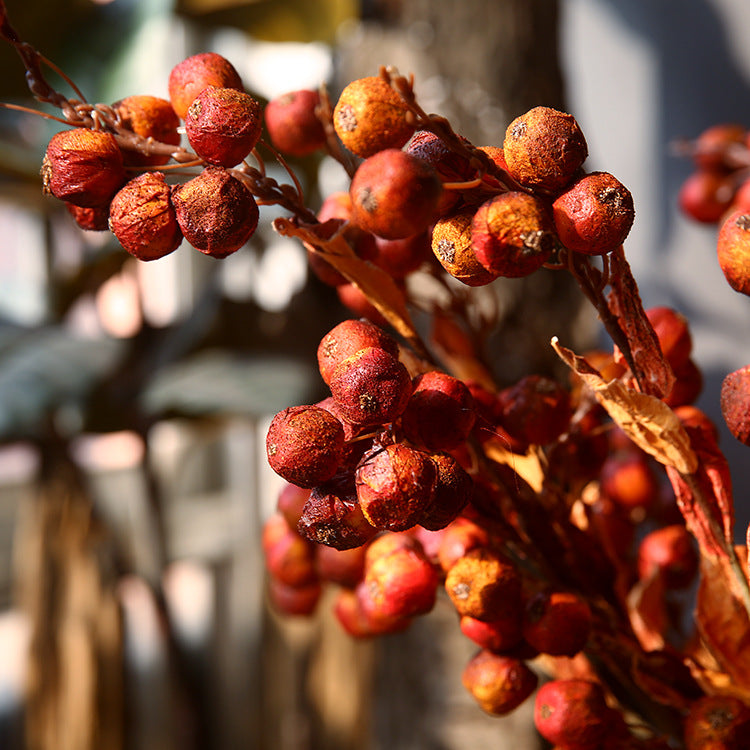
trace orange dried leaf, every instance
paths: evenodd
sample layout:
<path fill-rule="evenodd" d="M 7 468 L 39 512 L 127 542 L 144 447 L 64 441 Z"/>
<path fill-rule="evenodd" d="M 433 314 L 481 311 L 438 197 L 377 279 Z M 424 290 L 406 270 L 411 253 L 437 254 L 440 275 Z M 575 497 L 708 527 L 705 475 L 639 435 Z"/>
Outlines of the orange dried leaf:
<path fill-rule="evenodd" d="M 552 345 L 558 355 L 587 385 L 615 423 L 644 451 L 666 466 L 672 466 L 682 473 L 693 473 L 698 465 L 697 457 L 691 447 L 689 438 L 679 419 L 669 407 L 657 398 L 628 388 L 620 380 L 605 381 L 596 369 L 583 358 L 558 343 L 557 338 L 553 338 Z"/>
<path fill-rule="evenodd" d="M 701 577 L 696 600 L 695 621 L 702 640 L 713 657 L 730 678 L 736 688 L 750 692 L 750 619 L 745 608 L 735 592 L 731 572 L 727 570 L 727 561 L 723 558 L 701 557 Z"/>
<path fill-rule="evenodd" d="M 422 351 L 424 347 L 409 314 L 404 296 L 392 278 L 383 270 L 369 262 L 357 257 L 340 230 L 341 223 L 336 227 L 331 224 L 334 220 L 318 225 L 300 225 L 287 218 L 276 218 L 273 223 L 274 228 L 280 235 L 298 237 L 309 249 L 321 254 L 328 263 L 359 288 L 399 334 Z M 335 231 L 331 235 L 332 227 Z"/>

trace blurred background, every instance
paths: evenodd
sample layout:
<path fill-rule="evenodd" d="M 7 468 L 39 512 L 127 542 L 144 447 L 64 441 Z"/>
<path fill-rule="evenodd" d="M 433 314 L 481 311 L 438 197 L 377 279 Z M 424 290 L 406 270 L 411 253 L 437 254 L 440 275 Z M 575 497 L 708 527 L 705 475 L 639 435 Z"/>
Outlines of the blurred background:
<path fill-rule="evenodd" d="M 526 708 L 502 721 L 483 715 L 460 685 L 460 670 L 473 651 L 442 604 L 405 633 L 366 643 L 351 643 L 339 630 L 323 601 L 315 617 L 299 621 L 280 620 L 267 606 L 259 541 L 263 522 L 273 510 L 281 483 L 265 464 L 264 433 L 271 415 L 290 404 L 314 402 L 325 395 L 314 363 L 318 341 L 334 324 L 351 315 L 332 289 L 308 273 L 304 249 L 269 230 L 274 209 L 262 208 L 261 227 L 245 248 L 220 263 L 187 247 L 150 264 L 134 262 L 108 233 L 80 232 L 59 202 L 42 196 L 38 171 L 47 141 L 60 125 L 0 109 L 0 747 L 41 750 L 154 749 L 532 748 L 537 746 Z M 294 89 L 328 85 L 333 100 L 347 82 L 389 64 L 416 76 L 416 92 L 425 110 L 442 114 L 477 145 L 501 145 L 507 122 L 540 103 L 575 113 L 589 142 L 588 168 L 609 170 L 633 191 L 638 218 L 625 246 L 646 306 L 670 304 L 689 317 L 705 386 L 698 403 L 721 424 L 717 393 L 724 374 L 750 362 L 750 305 L 727 286 L 715 260 L 715 227 L 699 225 L 680 215 L 675 196 L 692 167 L 670 145 L 719 121 L 750 125 L 750 6 L 743 0 L 330 0 L 110 0 L 6 0 L 7 13 L 20 35 L 67 72 L 91 101 L 111 102 L 136 93 L 165 97 L 170 68 L 195 51 L 216 51 L 231 59 L 249 91 L 263 101 Z M 562 275 L 550 272 L 492 287 L 503 315 L 490 344 L 500 383 L 557 366 L 547 344 L 552 334 L 579 350 L 601 340 L 597 322 Z M 312 208 L 347 180 L 337 162 L 316 156 L 293 162 Z M 22 63 L 8 44 L 0 47 L 0 101 L 34 106 L 25 87 Z M 750 479 L 743 469 L 741 447 L 724 431 L 721 443 L 732 463 L 741 532 L 748 524 Z"/>

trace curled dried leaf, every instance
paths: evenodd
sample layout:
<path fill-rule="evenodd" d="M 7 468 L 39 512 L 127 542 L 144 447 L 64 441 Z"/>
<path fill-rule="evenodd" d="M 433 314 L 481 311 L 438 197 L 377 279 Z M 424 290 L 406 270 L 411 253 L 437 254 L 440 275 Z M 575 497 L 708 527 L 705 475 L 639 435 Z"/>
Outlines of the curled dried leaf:
<path fill-rule="evenodd" d="M 680 472 L 688 474 L 697 470 L 698 459 L 690 444 L 689 438 L 679 419 L 669 407 L 656 397 L 629 389 L 620 380 L 605 381 L 597 370 L 587 362 L 585 358 L 562 346 L 553 338 L 552 345 L 558 355 L 587 385 L 615 423 L 643 450 L 666 466 L 672 466 Z"/>

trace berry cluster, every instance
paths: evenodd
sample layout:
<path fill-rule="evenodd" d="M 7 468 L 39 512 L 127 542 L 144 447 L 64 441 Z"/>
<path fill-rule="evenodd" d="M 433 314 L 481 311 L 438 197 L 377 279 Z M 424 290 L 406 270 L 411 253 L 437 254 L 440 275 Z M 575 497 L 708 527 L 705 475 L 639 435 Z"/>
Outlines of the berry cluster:
<path fill-rule="evenodd" d="M 717 260 L 727 282 L 732 289 L 750 297 L 750 134 L 741 124 L 723 123 L 709 127 L 694 140 L 680 144 L 681 150 L 692 159 L 694 170 L 683 184 L 678 197 L 680 209 L 690 218 L 705 223 L 718 225 Z M 745 445 L 750 444 L 750 364 L 725 376 L 721 392 L 721 410 L 727 425 L 734 436 Z"/>
<path fill-rule="evenodd" d="M 622 248 L 634 220 L 633 197 L 613 175 L 586 171 L 587 141 L 572 115 L 538 106 L 509 123 L 502 145 L 477 147 L 418 105 L 411 81 L 390 70 L 350 83 L 332 107 L 324 90 L 291 92 L 261 107 L 244 89 L 232 64 L 215 54 L 195 55 L 176 66 L 169 78 L 169 100 L 132 96 L 112 105 L 93 105 L 58 94 L 40 74 L 44 60 L 11 29 L 0 0 L 0 34 L 18 49 L 36 99 L 59 107 L 69 128 L 51 139 L 42 170 L 45 191 L 66 202 L 81 227 L 110 228 L 126 250 L 144 261 L 163 256 L 186 240 L 200 251 L 221 258 L 239 249 L 256 229 L 261 204 L 278 204 L 292 216 L 274 220 L 276 230 L 303 241 L 313 270 L 361 318 L 343 321 L 323 337 L 318 348 L 319 372 L 331 395 L 314 404 L 292 406 L 274 415 L 265 440 L 269 465 L 286 481 L 262 537 L 272 601 L 280 611 L 301 616 L 315 611 L 324 583 L 339 587 L 334 613 L 347 633 L 363 638 L 401 630 L 432 609 L 443 593 L 455 611 L 460 629 L 479 649 L 463 671 L 463 683 L 482 709 L 494 715 L 511 712 L 537 690 L 537 665 L 554 677 L 536 692 L 535 720 L 539 733 L 562 750 L 746 748 L 750 673 L 742 653 L 750 612 L 750 581 L 734 543 L 731 481 L 712 421 L 692 404 L 703 386 L 686 320 L 668 307 L 644 310 Z M 556 352 L 572 372 L 567 384 L 537 373 L 500 388 L 478 347 L 483 331 L 472 325 L 470 288 L 532 274 L 543 267 L 572 274 L 612 337 L 613 349 L 579 356 L 552 340 Z M 326 149 L 351 176 L 349 190 L 327 197 L 316 213 L 305 206 L 299 183 L 280 185 L 266 175 L 257 147 L 264 144 L 281 161 Z M 732 285 L 741 292 L 750 215 L 742 208 L 722 228 L 719 259 Z M 429 302 L 435 325 L 428 345 L 411 322 L 408 276 L 419 270 L 433 275 L 447 295 Z M 725 380 L 721 403 L 733 434 L 750 444 L 749 367 Z M 738 140 L 725 134 L 703 138 L 703 168 L 731 177 Z M 695 602 L 683 596 L 701 572 Z M 696 628 L 687 628 L 685 612 L 694 605 Z M 180 146 L 180 119 L 191 150 Z"/>

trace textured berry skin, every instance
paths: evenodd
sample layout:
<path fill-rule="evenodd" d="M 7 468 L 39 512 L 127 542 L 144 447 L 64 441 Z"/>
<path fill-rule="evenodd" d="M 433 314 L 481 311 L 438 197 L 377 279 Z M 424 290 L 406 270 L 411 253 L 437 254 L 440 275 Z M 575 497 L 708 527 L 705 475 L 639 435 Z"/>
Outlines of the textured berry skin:
<path fill-rule="evenodd" d="M 684 738 L 686 750 L 739 750 L 750 746 L 750 710 L 740 699 L 733 696 L 723 696 L 717 695 L 700 698 L 692 704 L 684 724 Z"/>
<path fill-rule="evenodd" d="M 316 91 L 304 89 L 284 94 L 268 102 L 264 111 L 264 119 L 269 136 L 274 147 L 283 153 L 295 156 L 305 156 L 326 146 L 326 135 L 322 124 L 315 112 L 320 103 L 320 94 Z"/>
<path fill-rule="evenodd" d="M 163 257 L 177 249 L 182 240 L 182 235 L 170 197 L 170 188 L 167 184 L 163 172 L 145 172 L 131 180 L 115 194 L 110 205 L 109 228 L 126 251 L 138 259 L 146 261 L 153 260 Z"/>
<path fill-rule="evenodd" d="M 496 276 L 515 278 L 527 276 L 540 268 L 548 259 L 555 248 L 556 240 L 552 219 L 546 205 L 537 197 L 521 192 L 511 191 L 499 195 L 482 204 L 475 213 L 471 224 L 472 246 L 477 259 L 483 267 Z"/>
<path fill-rule="evenodd" d="M 506 715 L 522 704 L 535 691 L 538 681 L 536 674 L 521 660 L 497 655 L 483 649 L 469 661 L 462 674 L 463 685 L 472 695 L 482 709 L 492 715 Z"/>
<path fill-rule="evenodd" d="M 535 700 L 534 722 L 539 733 L 552 744 L 583 750 L 596 750 L 607 732 L 607 706 L 602 689 L 597 683 L 578 679 L 549 681 L 540 687 Z"/>
<path fill-rule="evenodd" d="M 296 528 L 301 535 L 314 542 L 340 550 L 346 550 L 359 547 L 371 539 L 377 531 L 365 518 L 358 500 L 353 476 L 347 473 L 343 473 L 315 486 L 304 506 Z"/>
<path fill-rule="evenodd" d="M 363 607 L 370 615 L 388 620 L 412 617 L 424 614 L 430 611 L 435 603 L 439 576 L 417 541 L 412 544 L 386 545 L 382 547 L 374 542 L 369 547 L 366 554 L 362 601 Z"/>
<path fill-rule="evenodd" d="M 179 118 L 174 111 L 170 102 L 159 97 L 144 95 L 133 95 L 120 100 L 112 105 L 119 117 L 123 125 L 144 138 L 151 138 L 158 142 L 176 146 L 180 144 L 181 137 L 178 132 Z M 123 151 L 124 164 L 138 166 L 159 166 L 167 163 L 170 157 L 166 155 L 149 155 L 134 151 Z"/>
<path fill-rule="evenodd" d="M 432 234 L 432 251 L 435 256 L 447 273 L 468 286 L 474 287 L 487 285 L 498 278 L 498 274 L 492 273 L 483 266 L 477 258 L 472 241 L 471 227 L 474 216 L 474 211 L 463 211 L 439 220 L 434 226 Z"/>
<path fill-rule="evenodd" d="M 509 174 L 522 185 L 551 192 L 557 192 L 564 188 L 584 162 L 588 154 L 587 144 L 581 129 L 573 116 L 547 107 L 534 108 L 512 121 L 506 131 L 503 148 L 506 163 Z"/>
<path fill-rule="evenodd" d="M 189 143 L 197 155 L 208 163 L 218 166 L 231 167 L 242 161 L 252 150 L 260 138 L 262 127 L 262 109 L 259 103 L 246 93 L 232 88 L 219 88 L 209 85 L 192 101 L 185 117 L 185 127 Z"/>
<path fill-rule="evenodd" d="M 267 455 L 270 467 L 284 479 L 300 487 L 310 488 L 333 477 L 338 468 L 344 446 L 344 431 L 340 422 L 328 412 L 316 406 L 295 406 L 283 410 L 275 415 L 269 426 L 266 439 Z"/>
<path fill-rule="evenodd" d="M 366 158 L 384 149 L 393 148 L 399 149 L 408 141 L 414 129 L 408 116 L 408 108 L 401 98 L 383 78 L 372 76 L 352 81 L 344 88 L 334 108 L 333 117 L 334 128 L 345 147 L 357 155 Z"/>
<path fill-rule="evenodd" d="M 750 445 L 750 364 L 726 375 L 722 383 L 720 398 L 721 411 L 728 428 L 735 438 L 745 445 Z"/>
<path fill-rule="evenodd" d="M 216 53 L 207 52 L 197 54 L 187 58 L 173 68 L 168 79 L 168 89 L 170 101 L 175 112 L 179 117 L 184 119 L 193 100 L 209 85 L 218 87 L 231 88 L 239 90 L 243 89 L 241 78 L 234 67 L 227 59 Z"/>
<path fill-rule="evenodd" d="M 693 537 L 681 523 L 660 528 L 650 532 L 642 540 L 639 546 L 637 564 L 639 578 L 646 579 L 653 575 L 661 575 L 668 588 L 680 589 L 690 586 L 698 570 L 699 561 Z"/>
<path fill-rule="evenodd" d="M 225 170 L 217 167 L 208 167 L 191 180 L 173 187 L 172 200 L 180 227 L 186 240 L 199 251 L 216 258 L 223 258 L 233 253 L 245 244 L 257 227 L 259 211 L 252 194 L 241 183 Z"/>
<path fill-rule="evenodd" d="M 630 191 L 612 175 L 606 172 L 592 172 L 578 180 L 554 200 L 553 207 L 554 222 L 560 241 L 569 249 L 589 255 L 599 255 L 608 253 L 621 245 L 629 233 L 635 217 L 634 203 Z"/>
<path fill-rule="evenodd" d="M 592 620 L 591 610 L 585 600 L 570 592 L 553 591 L 538 593 L 530 598 L 526 605 L 523 626 L 523 635 L 526 642 L 542 653 L 554 656 L 565 656 L 572 657 L 584 648 L 591 630 Z"/>
<path fill-rule="evenodd" d="M 457 560 L 447 573 L 445 584 L 445 588 L 459 615 L 466 616 L 489 622 L 497 620 L 512 612 L 521 610 L 521 582 L 519 574 L 511 563 L 488 549 L 484 548 L 474 548 Z"/>
<path fill-rule="evenodd" d="M 448 450 L 457 447 L 466 440 L 475 422 L 473 398 L 467 386 L 460 380 L 440 371 L 429 371 L 416 377 L 413 382 L 414 387 L 401 419 L 401 426 L 408 440 L 420 447 L 435 451 Z"/>
<path fill-rule="evenodd" d="M 721 225 L 717 241 L 717 255 L 719 265 L 729 285 L 736 291 L 746 295 L 750 295 L 750 214 L 740 209 L 729 214 Z"/>
<path fill-rule="evenodd" d="M 358 499 L 363 513 L 369 522 L 376 528 L 393 531 L 403 531 L 415 525 L 422 514 L 432 501 L 438 470 L 429 455 L 401 443 L 396 443 L 383 447 L 376 447 L 363 457 L 356 469 L 355 478 Z"/>
<path fill-rule="evenodd" d="M 355 223 L 364 229 L 386 239 L 403 239 L 424 231 L 435 220 L 438 202 L 442 193 L 442 183 L 433 167 L 426 162 L 399 149 L 385 149 L 368 158 L 360 164 L 351 182 L 352 218 Z"/>
<path fill-rule="evenodd" d="M 425 530 L 439 530 L 444 528 L 455 519 L 468 503 L 471 497 L 474 485 L 470 476 L 453 456 L 443 453 L 432 455 L 432 459 L 437 471 L 436 483 L 432 500 L 419 517 L 418 522 Z"/>
<path fill-rule="evenodd" d="M 394 338 L 377 326 L 369 321 L 360 319 L 353 319 L 340 322 L 322 338 L 317 350 L 317 358 L 320 374 L 327 386 L 337 366 L 346 358 L 365 348 L 374 347 L 382 349 L 396 359 L 398 355 L 398 345 Z"/>
<path fill-rule="evenodd" d="M 57 132 L 49 142 L 41 169 L 44 192 L 68 203 L 82 207 L 98 207 L 107 205 L 117 191 L 126 180 L 122 154 L 114 137 L 109 133 L 82 128 Z"/>
<path fill-rule="evenodd" d="M 357 425 L 381 425 L 391 422 L 403 412 L 412 390 L 412 383 L 407 370 L 401 362 L 382 348 L 376 347 L 370 347 L 360 350 L 340 362 L 333 372 L 329 384 L 332 395 L 345 419 Z"/>

